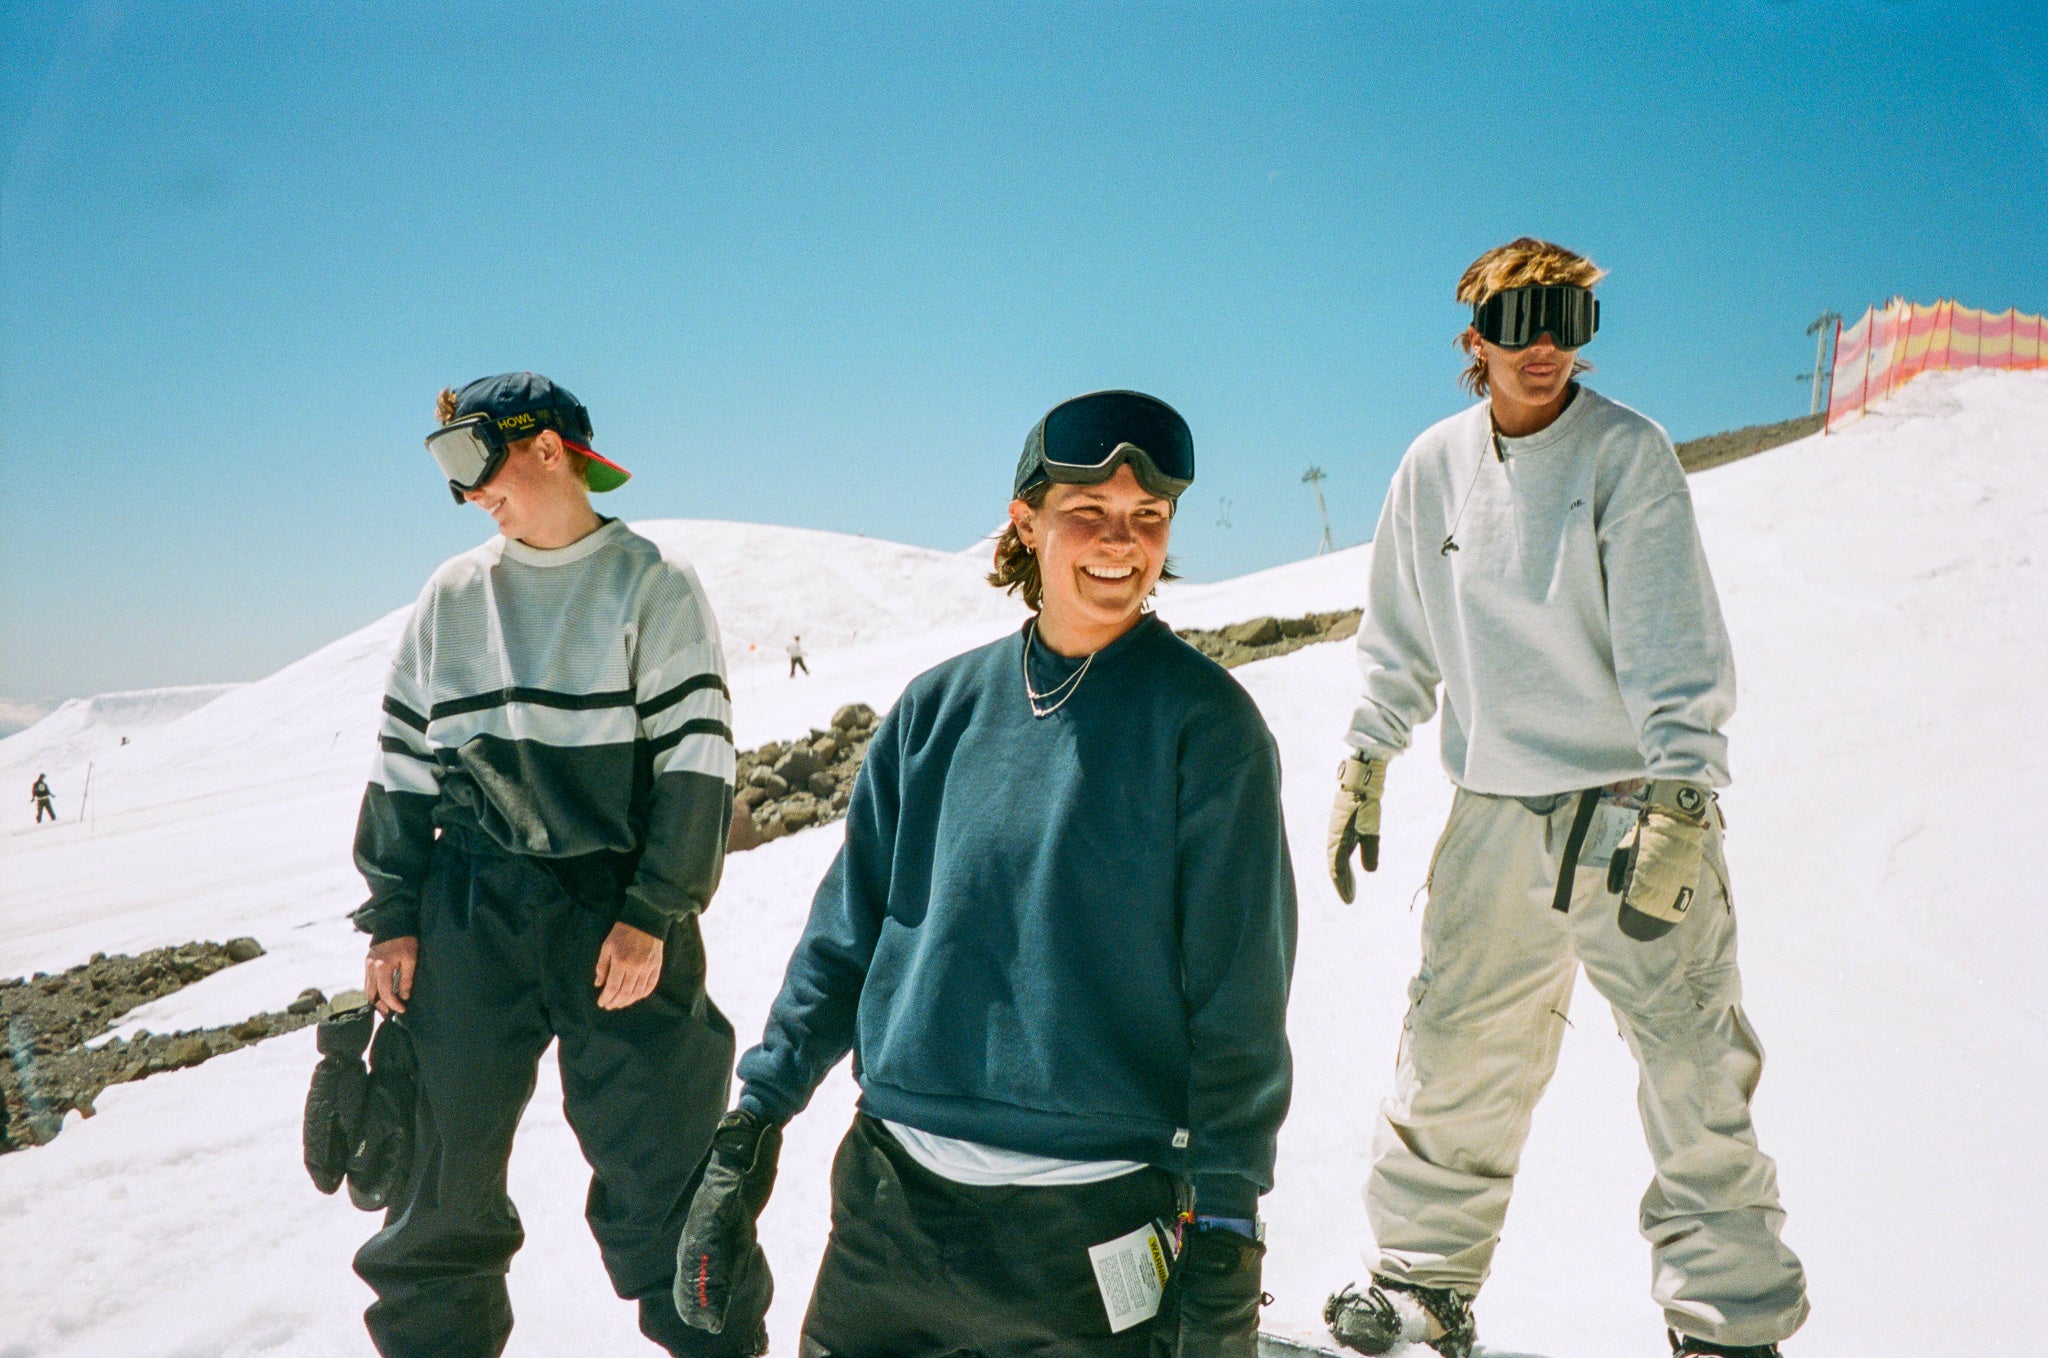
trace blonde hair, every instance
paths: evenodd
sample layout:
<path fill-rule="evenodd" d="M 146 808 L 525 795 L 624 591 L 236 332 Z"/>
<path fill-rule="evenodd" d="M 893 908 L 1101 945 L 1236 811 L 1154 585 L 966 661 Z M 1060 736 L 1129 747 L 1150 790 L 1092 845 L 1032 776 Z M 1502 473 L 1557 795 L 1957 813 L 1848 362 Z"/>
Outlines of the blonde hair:
<path fill-rule="evenodd" d="M 436 416 L 439 423 L 445 425 L 455 420 L 458 407 L 458 395 L 453 389 L 445 388 L 438 395 L 436 405 Z M 563 450 L 569 459 L 571 468 L 580 476 L 584 474 L 588 466 L 588 457 L 578 450 L 565 444 Z M 515 448 L 531 440 L 515 440 L 511 446 Z"/>
<path fill-rule="evenodd" d="M 1566 284 L 1590 288 L 1606 275 L 1606 271 L 1585 257 L 1554 243 L 1525 236 L 1485 252 L 1470 264 L 1459 279 L 1455 300 L 1476 307 L 1502 291 L 1533 284 Z M 1485 359 L 1469 324 L 1455 342 L 1472 359 L 1460 377 L 1460 384 L 1476 396 L 1486 396 L 1490 390 Z M 1582 360 L 1574 360 L 1573 375 L 1592 370 L 1592 366 Z"/>
<path fill-rule="evenodd" d="M 1020 595 L 1026 606 L 1034 612 L 1040 611 L 1043 597 L 1043 579 L 1039 560 L 1033 551 L 1023 542 L 1015 521 L 1006 524 L 997 541 L 993 569 L 985 578 L 990 585 Z M 1035 511 L 1042 509 L 1051 489 L 1052 482 L 1042 481 L 1018 497 Z M 1161 572 L 1159 583 L 1177 579 L 1169 558 Z"/>

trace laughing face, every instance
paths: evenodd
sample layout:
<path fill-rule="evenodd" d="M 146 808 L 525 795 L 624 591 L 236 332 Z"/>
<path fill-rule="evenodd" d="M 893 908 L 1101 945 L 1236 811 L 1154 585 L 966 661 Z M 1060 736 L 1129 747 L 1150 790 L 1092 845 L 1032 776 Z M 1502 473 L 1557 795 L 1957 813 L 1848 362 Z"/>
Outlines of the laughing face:
<path fill-rule="evenodd" d="M 1071 655 L 1092 653 L 1134 626 L 1166 563 L 1172 508 L 1171 502 L 1142 488 L 1130 466 L 1124 465 L 1108 480 L 1096 485 L 1053 484 L 1037 510 L 1020 500 L 1011 502 L 1011 516 L 1023 541 L 1038 557 L 1042 586 L 1039 634 L 1052 649 Z"/>

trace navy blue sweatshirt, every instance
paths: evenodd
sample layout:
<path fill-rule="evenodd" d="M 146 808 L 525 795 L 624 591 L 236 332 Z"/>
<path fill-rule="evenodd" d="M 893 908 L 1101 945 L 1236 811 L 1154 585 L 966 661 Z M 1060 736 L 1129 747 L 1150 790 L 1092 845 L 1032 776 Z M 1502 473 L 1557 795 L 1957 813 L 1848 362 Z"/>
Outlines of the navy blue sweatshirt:
<path fill-rule="evenodd" d="M 760 1044 L 741 1059 L 742 1105 L 777 1121 L 798 1112 L 833 1065 L 851 1049 L 865 1112 L 947 1137 L 1066 1159 L 1137 1159 L 1192 1177 L 1203 1213 L 1249 1217 L 1272 1182 L 1276 1137 L 1290 1098 L 1291 1064 L 1283 1020 L 1295 945 L 1296 901 L 1281 816 L 1277 748 L 1253 701 L 1229 675 L 1150 616 L 1101 652 L 1057 713 L 1034 717 L 1023 685 L 1024 632 L 954 658 L 914 680 L 872 741 L 850 802 L 845 843 L 822 882 Z M 1032 686 L 1044 692 L 1079 667 L 1031 639 Z"/>

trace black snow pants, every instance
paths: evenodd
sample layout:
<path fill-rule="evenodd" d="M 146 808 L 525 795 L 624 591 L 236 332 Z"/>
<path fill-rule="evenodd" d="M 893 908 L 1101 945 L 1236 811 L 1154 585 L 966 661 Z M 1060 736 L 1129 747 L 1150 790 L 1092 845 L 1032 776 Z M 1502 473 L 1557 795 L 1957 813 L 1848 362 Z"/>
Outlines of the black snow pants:
<path fill-rule="evenodd" d="M 1175 1177 L 1154 1167 L 1091 1184 L 1048 1186 L 972 1186 L 944 1179 L 915 1162 L 882 1123 L 860 1113 L 837 1152 L 832 1172 L 832 1230 L 804 1324 L 797 1358 L 1144 1358 L 1150 1347 L 1150 1325 L 1142 1323 L 1112 1335 L 1088 1250 L 1155 1221 L 1171 1223 L 1180 1197 Z"/>
<path fill-rule="evenodd" d="M 655 992 L 625 1010 L 600 1011 L 593 981 L 599 949 L 613 922 L 606 912 L 570 900 L 554 873 L 538 861 L 483 851 L 472 836 L 447 831 L 437 842 L 422 909 L 418 970 L 403 1019 L 417 1053 L 419 1102 L 410 1194 L 355 1256 L 355 1270 L 378 1294 L 364 1316 L 373 1341 L 386 1358 L 496 1358 L 507 1345 L 513 1320 L 504 1276 L 524 1237 L 516 1208 L 507 1195 L 507 1170 L 515 1128 L 535 1086 L 539 1058 L 556 1039 L 567 1116 L 593 1172 L 585 1213 L 617 1294 L 638 1303 L 640 1329 L 672 1354 L 704 1358 L 741 1353 L 746 1325 L 715 1338 L 682 1325 L 670 1298 L 676 1248 L 701 1162 L 728 1098 L 734 1031 L 705 994 L 703 948 L 694 918 L 673 927 L 665 941 L 663 974 Z"/>
<path fill-rule="evenodd" d="M 51 798 L 46 796 L 35 797 L 36 817 L 36 823 L 40 825 L 46 814 L 50 820 L 54 821 L 58 819 Z"/>

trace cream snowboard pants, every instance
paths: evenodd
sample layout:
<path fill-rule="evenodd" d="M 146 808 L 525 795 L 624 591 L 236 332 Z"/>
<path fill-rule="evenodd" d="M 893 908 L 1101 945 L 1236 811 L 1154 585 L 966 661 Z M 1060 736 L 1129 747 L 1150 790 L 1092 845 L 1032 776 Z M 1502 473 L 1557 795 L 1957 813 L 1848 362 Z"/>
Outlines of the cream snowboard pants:
<path fill-rule="evenodd" d="M 1686 920 L 1660 939 L 1644 942 L 1624 936 L 1617 923 L 1618 898 L 1607 890 L 1607 861 L 1581 862 L 1567 913 L 1552 904 L 1577 798 L 1542 816 L 1518 801 L 1460 791 L 1431 865 L 1420 971 L 1411 984 L 1394 1091 L 1382 1110 L 1365 1200 L 1380 1254 L 1375 1271 L 1394 1279 L 1475 1294 L 1489 1272 L 1535 1105 L 1554 1072 L 1579 963 L 1611 1006 L 1640 1071 L 1638 1105 L 1656 1172 L 1640 1206 L 1640 1230 L 1652 1247 L 1652 1295 L 1678 1331 L 1729 1346 L 1779 1342 L 1799 1327 L 1808 1312 L 1802 1266 L 1783 1242 L 1774 1163 L 1758 1149 L 1748 1110 L 1763 1062 L 1761 1048 L 1741 1008 L 1735 937 L 1718 817 L 1710 832 L 1701 884 Z"/>

